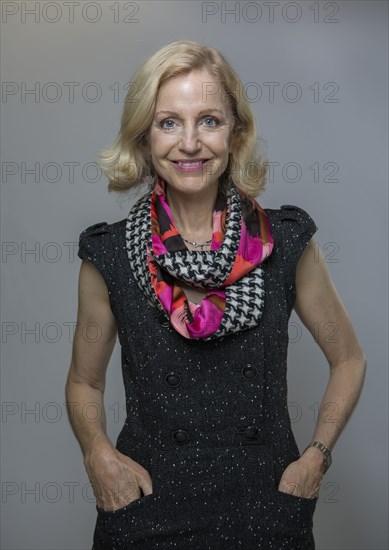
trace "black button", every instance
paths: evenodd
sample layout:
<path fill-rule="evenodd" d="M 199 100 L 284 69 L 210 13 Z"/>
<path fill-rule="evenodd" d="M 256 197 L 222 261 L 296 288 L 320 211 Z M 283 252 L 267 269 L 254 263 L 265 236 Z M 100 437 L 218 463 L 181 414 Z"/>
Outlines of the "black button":
<path fill-rule="evenodd" d="M 174 386 L 172 387 L 178 386 L 181 382 L 181 377 L 177 374 L 173 372 L 170 372 L 165 378 L 166 383 L 170 386 Z"/>
<path fill-rule="evenodd" d="M 171 322 L 167 319 L 165 314 L 161 312 L 158 315 L 158 320 L 161 325 L 161 326 L 166 328 L 169 327 L 170 323 Z"/>
<path fill-rule="evenodd" d="M 258 436 L 259 431 L 257 427 L 255 426 L 250 426 L 245 429 L 245 437 L 248 439 L 256 439 Z"/>
<path fill-rule="evenodd" d="M 189 440 L 189 436 L 187 432 L 184 430 L 176 430 L 173 434 L 173 439 L 176 443 L 181 444 L 185 443 Z"/>
<path fill-rule="evenodd" d="M 251 380 L 252 379 L 256 378 L 256 377 L 258 373 L 257 368 L 249 364 L 242 369 L 242 373 L 246 378 Z"/>

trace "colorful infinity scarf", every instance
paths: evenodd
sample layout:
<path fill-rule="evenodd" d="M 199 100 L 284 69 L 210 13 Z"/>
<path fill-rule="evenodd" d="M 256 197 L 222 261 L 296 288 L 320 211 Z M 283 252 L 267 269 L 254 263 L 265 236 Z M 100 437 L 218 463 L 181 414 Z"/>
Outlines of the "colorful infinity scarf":
<path fill-rule="evenodd" d="M 184 337 L 191 339 L 209 340 L 256 326 L 261 318 L 263 306 L 263 272 L 260 265 L 272 252 L 274 243 L 267 214 L 255 200 L 248 197 L 234 186 L 229 189 L 227 197 L 219 193 L 214 204 L 211 251 L 196 251 L 188 250 L 174 222 L 169 206 L 166 201 L 166 182 L 158 178 L 154 191 L 144 195 L 134 206 L 127 217 L 126 230 L 127 252 L 132 270 L 139 286 L 152 303 L 169 319 L 173 328 Z M 191 302 L 186 296 L 180 285 L 180 281 L 208 291 L 199 305 Z"/>

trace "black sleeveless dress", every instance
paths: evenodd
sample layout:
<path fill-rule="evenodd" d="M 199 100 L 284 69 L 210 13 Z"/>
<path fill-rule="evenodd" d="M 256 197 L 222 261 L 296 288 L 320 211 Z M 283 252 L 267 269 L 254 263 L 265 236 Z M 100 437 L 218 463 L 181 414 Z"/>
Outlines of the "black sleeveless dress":
<path fill-rule="evenodd" d="M 293 496 L 277 491 L 278 483 L 285 468 L 300 456 L 292 430 L 287 405 L 287 369 L 288 323 L 295 300 L 295 273 L 298 259 L 318 227 L 304 209 L 291 205 L 284 205 L 279 209 L 265 209 L 269 216 L 274 243 L 273 253 L 261 264 L 264 272 L 264 308 L 260 324 L 254 328 L 210 341 L 188 340 L 177 333 L 149 303 L 134 279 L 129 264 L 126 247 L 126 218 L 113 224 L 99 223 L 89 227 L 80 235 L 78 256 L 93 263 L 105 279 L 113 313 L 116 319 L 122 354 L 122 370 L 126 396 L 127 418 L 117 441 L 117 449 L 148 469 L 153 482 L 153 493 L 139 498 L 120 510 L 109 513 L 98 509 L 92 550 L 156 549 L 203 550 L 212 549 L 313 550 L 315 546 L 313 535 L 313 517 L 317 500 Z"/>

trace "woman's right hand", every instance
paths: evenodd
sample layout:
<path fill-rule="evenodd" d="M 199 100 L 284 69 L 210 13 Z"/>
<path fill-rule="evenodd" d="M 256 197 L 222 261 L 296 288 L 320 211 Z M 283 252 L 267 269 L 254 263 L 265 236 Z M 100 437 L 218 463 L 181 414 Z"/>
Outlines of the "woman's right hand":
<path fill-rule="evenodd" d="M 104 511 L 113 511 L 125 507 L 133 501 L 140 498 L 140 488 L 146 496 L 152 493 L 152 480 L 147 470 L 138 463 L 115 449 L 109 441 L 104 438 L 103 441 L 95 441 L 88 454 L 84 459 L 85 467 L 95 495 L 97 507 Z"/>

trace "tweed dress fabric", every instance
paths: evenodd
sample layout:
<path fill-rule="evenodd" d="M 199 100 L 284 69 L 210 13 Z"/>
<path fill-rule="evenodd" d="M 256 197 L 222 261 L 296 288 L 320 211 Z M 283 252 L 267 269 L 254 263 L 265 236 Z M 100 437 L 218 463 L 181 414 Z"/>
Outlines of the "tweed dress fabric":
<path fill-rule="evenodd" d="M 153 493 L 139 498 L 120 510 L 109 513 L 98 508 L 92 550 L 157 550 L 161 549 L 192 550 L 225 550 L 248 549 L 275 550 L 314 550 L 313 517 L 317 500 L 293 496 L 277 491 L 278 483 L 285 468 L 300 456 L 292 430 L 287 405 L 287 378 L 288 323 L 295 301 L 295 273 L 298 260 L 317 227 L 306 211 L 294 205 L 284 205 L 277 209 L 264 209 L 269 217 L 274 243 L 273 253 L 262 264 L 264 287 L 264 310 L 258 326 L 209 341 L 185 339 L 173 329 L 158 309 L 151 306 L 139 287 L 130 268 L 126 247 L 126 219 L 110 224 L 103 222 L 88 227 L 80 236 L 78 257 L 90 261 L 101 273 L 107 285 L 111 307 L 117 323 L 121 353 L 127 417 L 116 444 L 118 450 L 142 465 L 149 473 L 153 482 Z"/>

